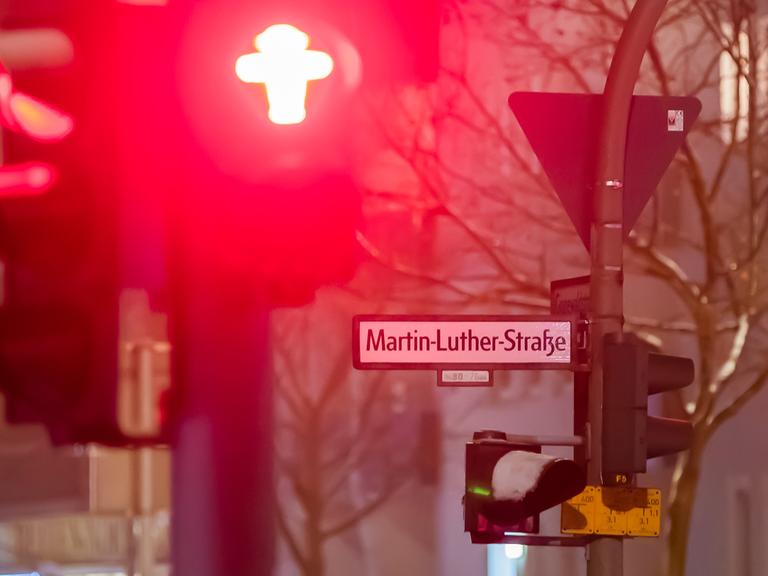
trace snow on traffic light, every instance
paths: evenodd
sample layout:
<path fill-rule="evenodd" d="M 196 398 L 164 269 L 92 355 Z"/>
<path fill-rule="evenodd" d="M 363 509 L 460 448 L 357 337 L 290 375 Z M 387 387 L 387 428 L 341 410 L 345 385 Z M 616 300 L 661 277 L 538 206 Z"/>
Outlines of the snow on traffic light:
<path fill-rule="evenodd" d="M 469 532 L 474 543 L 487 543 L 504 542 L 507 536 L 520 533 L 538 533 L 538 514 L 562 503 L 583 491 L 586 484 L 585 471 L 572 460 L 541 454 L 541 446 L 516 444 L 507 440 L 506 433 L 495 431 L 483 431 L 474 434 L 473 441 L 466 445 L 466 461 L 464 507 L 465 531 Z"/>

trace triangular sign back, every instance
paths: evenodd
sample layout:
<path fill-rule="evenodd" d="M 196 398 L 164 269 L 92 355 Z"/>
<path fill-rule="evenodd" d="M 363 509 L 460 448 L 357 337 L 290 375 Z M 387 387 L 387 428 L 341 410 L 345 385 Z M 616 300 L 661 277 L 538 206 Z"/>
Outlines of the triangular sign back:
<path fill-rule="evenodd" d="M 597 157 L 597 142 L 600 128 L 602 95 L 553 93 L 516 92 L 510 95 L 509 104 L 585 246 L 590 250 L 590 227 L 592 215 L 592 194 Z M 693 97 L 632 96 L 625 161 L 624 190 L 624 234 L 629 233 L 702 109 L 700 101 Z"/>

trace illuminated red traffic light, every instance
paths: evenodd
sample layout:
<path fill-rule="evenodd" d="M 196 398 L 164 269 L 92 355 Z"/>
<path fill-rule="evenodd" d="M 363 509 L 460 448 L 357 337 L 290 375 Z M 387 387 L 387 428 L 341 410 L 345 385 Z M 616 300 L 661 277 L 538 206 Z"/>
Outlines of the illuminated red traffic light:
<path fill-rule="evenodd" d="M 0 166 L 0 199 L 8 197 L 31 196 L 43 193 L 55 182 L 55 171 L 49 164 L 38 162 L 27 163 L 5 166 Z"/>
<path fill-rule="evenodd" d="M 236 73 L 239 79 L 247 83 L 261 83 L 265 84 L 269 107 L 269 119 L 276 124 L 299 124 L 307 117 L 305 105 L 308 81 L 326 78 L 331 74 L 334 65 L 333 60 L 327 53 L 308 49 L 309 43 L 309 36 L 295 27 L 285 24 L 277 24 L 269 27 L 256 37 L 255 44 L 258 52 L 243 55 L 239 57 L 236 63 Z"/>
<path fill-rule="evenodd" d="M 44 142 L 53 142 L 61 140 L 70 134 L 73 128 L 72 118 L 41 100 L 19 91 L 14 88 L 10 74 L 0 64 L 0 125 L 20 133 L 34 140 Z"/>

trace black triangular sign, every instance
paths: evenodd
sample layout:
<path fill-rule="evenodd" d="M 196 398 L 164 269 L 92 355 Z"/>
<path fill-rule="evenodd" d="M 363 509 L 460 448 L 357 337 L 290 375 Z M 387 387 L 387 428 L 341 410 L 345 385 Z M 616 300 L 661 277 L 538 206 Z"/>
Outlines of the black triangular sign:
<path fill-rule="evenodd" d="M 585 246 L 590 249 L 591 200 L 597 156 L 597 142 L 600 125 L 602 95 L 550 93 L 517 92 L 510 95 L 509 104 L 513 111 Z M 700 112 L 702 103 L 694 97 L 633 96 L 630 114 L 626 152 L 624 182 L 624 233 L 629 233 Z"/>

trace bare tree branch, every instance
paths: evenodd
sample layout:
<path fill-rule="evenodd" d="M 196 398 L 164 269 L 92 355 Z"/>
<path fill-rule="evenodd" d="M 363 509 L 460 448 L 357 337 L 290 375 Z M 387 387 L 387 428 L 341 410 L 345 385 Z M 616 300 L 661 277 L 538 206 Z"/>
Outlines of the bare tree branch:
<path fill-rule="evenodd" d="M 302 570 L 306 571 L 308 567 L 307 559 L 301 549 L 295 536 L 289 526 L 282 506 L 279 497 L 275 505 L 277 525 L 281 535 L 288 546 L 294 561 L 297 562 Z"/>

